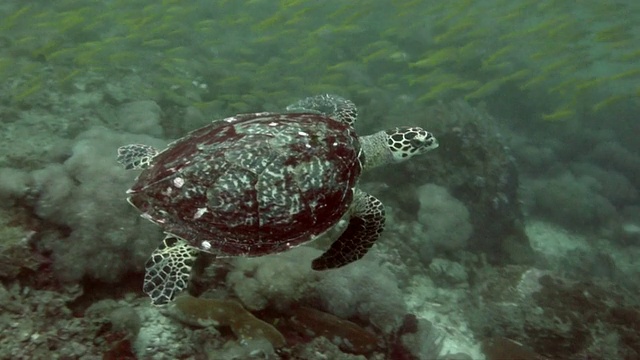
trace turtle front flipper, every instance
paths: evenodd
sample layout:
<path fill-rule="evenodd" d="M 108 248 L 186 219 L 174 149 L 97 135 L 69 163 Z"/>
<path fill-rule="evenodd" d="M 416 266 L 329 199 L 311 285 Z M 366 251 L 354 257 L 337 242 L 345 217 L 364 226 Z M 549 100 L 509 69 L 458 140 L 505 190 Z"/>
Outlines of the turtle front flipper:
<path fill-rule="evenodd" d="M 286 107 L 287 111 L 292 112 L 315 112 L 320 113 L 352 126 L 356 120 L 357 116 L 357 108 L 353 102 L 340 96 L 332 94 L 323 94 L 305 98 Z"/>
<path fill-rule="evenodd" d="M 362 258 L 373 245 L 383 231 L 385 222 L 385 215 L 383 203 L 373 196 L 359 190 L 355 190 L 353 202 L 351 206 L 349 223 L 346 229 L 336 241 L 332 243 L 329 249 L 319 257 L 313 260 L 312 267 L 315 270 L 324 270 L 341 267 Z"/>
<path fill-rule="evenodd" d="M 153 305 L 165 305 L 173 300 L 175 296 L 187 287 L 193 264 L 197 254 L 198 250 L 188 245 L 186 241 L 168 233 L 160 245 L 152 254 L 145 264 L 145 273 L 143 291 L 150 296 Z"/>
<path fill-rule="evenodd" d="M 117 160 L 126 170 L 139 169 L 145 169 L 151 164 L 152 160 L 158 153 L 156 149 L 150 146 L 141 144 L 131 144 L 120 147 L 117 152 L 118 153 Z"/>

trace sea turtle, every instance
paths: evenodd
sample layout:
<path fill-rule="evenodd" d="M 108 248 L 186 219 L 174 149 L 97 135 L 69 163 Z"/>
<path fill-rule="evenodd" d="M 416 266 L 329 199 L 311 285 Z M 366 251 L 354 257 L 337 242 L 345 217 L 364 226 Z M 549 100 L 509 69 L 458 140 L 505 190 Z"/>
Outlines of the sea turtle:
<path fill-rule="evenodd" d="M 363 257 L 383 230 L 385 218 L 383 205 L 379 200 L 355 187 L 361 172 L 380 165 L 402 161 L 436 148 L 438 143 L 432 134 L 418 127 L 401 127 L 358 138 L 352 126 L 357 117 L 357 109 L 352 102 L 336 95 L 318 95 L 301 100 L 287 107 L 287 112 L 242 114 L 215 121 L 173 142 L 161 153 L 147 145 L 132 144 L 118 148 L 118 161 L 127 169 L 143 169 L 132 188 L 128 191 L 130 203 L 142 212 L 142 216 L 159 225 L 167 235 L 145 264 L 146 271 L 143 288 L 155 305 L 166 305 L 182 290 L 187 287 L 192 265 L 198 252 L 203 251 L 219 256 L 260 256 L 284 251 L 312 240 L 325 232 L 347 215 L 349 222 L 345 230 L 326 252 L 312 262 L 312 269 L 321 270 L 341 267 Z"/>

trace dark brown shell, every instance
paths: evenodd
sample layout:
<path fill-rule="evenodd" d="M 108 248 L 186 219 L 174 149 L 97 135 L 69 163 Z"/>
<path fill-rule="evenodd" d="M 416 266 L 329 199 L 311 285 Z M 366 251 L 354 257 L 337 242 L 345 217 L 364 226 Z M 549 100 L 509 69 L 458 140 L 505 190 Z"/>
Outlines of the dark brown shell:
<path fill-rule="evenodd" d="M 169 145 L 167 149 L 157 155 L 151 167 L 143 171 L 130 191 L 130 202 L 142 212 L 143 216 L 160 225 L 165 231 L 183 238 L 201 250 L 221 255 L 239 255 L 258 256 L 282 251 L 310 240 L 332 227 L 346 212 L 352 200 L 354 187 L 361 172 L 359 141 L 353 130 L 348 125 L 319 114 L 282 114 L 258 113 L 241 115 L 218 121 L 195 131 Z"/>

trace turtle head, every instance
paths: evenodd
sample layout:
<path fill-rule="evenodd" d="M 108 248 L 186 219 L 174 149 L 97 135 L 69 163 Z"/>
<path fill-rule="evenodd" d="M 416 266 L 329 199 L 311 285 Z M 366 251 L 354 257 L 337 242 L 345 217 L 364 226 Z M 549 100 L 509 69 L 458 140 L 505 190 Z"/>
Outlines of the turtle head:
<path fill-rule="evenodd" d="M 385 131 L 387 138 L 388 149 L 394 162 L 402 162 L 414 156 L 425 153 L 438 147 L 439 145 L 437 140 L 433 135 L 433 134 L 419 127 L 400 127 Z"/>

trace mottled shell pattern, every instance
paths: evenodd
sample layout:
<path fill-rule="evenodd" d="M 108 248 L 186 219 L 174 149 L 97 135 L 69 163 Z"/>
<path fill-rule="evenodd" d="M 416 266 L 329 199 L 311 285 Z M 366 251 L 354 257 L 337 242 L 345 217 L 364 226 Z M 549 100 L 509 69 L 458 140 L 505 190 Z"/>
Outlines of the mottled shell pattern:
<path fill-rule="evenodd" d="M 321 114 L 299 113 L 275 114 L 271 112 L 235 116 L 217 121 L 195 131 L 172 143 L 155 157 L 152 164 L 140 174 L 134 186 L 129 191 L 129 201 L 143 213 L 145 217 L 161 226 L 164 231 L 179 236 L 198 249 L 221 256 L 257 256 L 283 251 L 311 240 L 336 224 L 348 210 L 353 198 L 354 189 L 362 169 L 359 157 L 361 152 L 359 140 L 350 125 Z"/>

